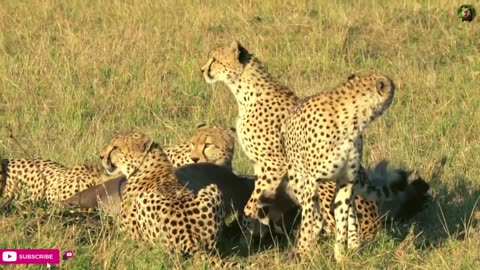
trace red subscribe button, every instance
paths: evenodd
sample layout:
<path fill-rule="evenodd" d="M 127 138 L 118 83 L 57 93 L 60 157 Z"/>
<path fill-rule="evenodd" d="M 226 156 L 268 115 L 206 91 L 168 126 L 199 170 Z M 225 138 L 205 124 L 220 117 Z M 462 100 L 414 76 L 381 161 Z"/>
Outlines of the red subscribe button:
<path fill-rule="evenodd" d="M 0 264 L 60 264 L 60 249 L 0 249 L 1 256 L 0 259 Z"/>

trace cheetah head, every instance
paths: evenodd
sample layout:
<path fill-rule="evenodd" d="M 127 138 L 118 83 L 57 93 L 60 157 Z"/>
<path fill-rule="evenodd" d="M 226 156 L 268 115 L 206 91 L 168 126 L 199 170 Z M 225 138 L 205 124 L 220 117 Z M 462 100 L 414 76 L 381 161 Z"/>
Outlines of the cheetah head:
<path fill-rule="evenodd" d="M 348 78 L 348 82 L 347 84 L 352 91 L 356 91 L 364 106 L 370 107 L 371 111 L 372 111 L 371 120 L 375 119 L 386 111 L 392 103 L 396 87 L 394 82 L 386 76 L 374 71 L 356 74 L 351 74 Z"/>
<path fill-rule="evenodd" d="M 234 128 L 227 129 L 216 126 L 209 127 L 204 124 L 197 125 L 197 132 L 194 137 L 191 138 L 192 149 L 190 154 L 191 158 L 194 163 L 202 163 L 204 162 L 213 163 L 220 166 L 230 167 L 233 158 L 236 134 Z"/>
<path fill-rule="evenodd" d="M 148 135 L 141 133 L 133 133 L 129 134 L 116 135 L 101 151 L 100 156 L 101 162 L 108 174 L 113 175 L 120 173 L 126 176 L 127 178 L 134 173 L 136 169 L 140 166 L 143 160 L 149 151 L 153 143 L 152 138 Z"/>
<path fill-rule="evenodd" d="M 245 64 L 248 63 L 252 56 L 251 54 L 236 41 L 234 41 L 228 46 L 218 47 L 210 52 L 208 61 L 201 69 L 206 82 L 211 84 L 216 82 L 233 83 L 240 77 L 243 72 Z"/>

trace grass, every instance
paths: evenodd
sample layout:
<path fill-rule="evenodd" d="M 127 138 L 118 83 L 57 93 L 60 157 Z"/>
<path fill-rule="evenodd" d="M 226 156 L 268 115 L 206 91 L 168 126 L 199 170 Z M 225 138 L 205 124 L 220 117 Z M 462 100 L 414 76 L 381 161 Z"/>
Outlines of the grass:
<path fill-rule="evenodd" d="M 471 23 L 461 23 L 455 14 L 462 1 L 329 1 L 187 1 L 183 0 L 147 1 L 0 1 L 0 156 L 11 158 L 28 156 L 52 159 L 68 165 L 97 160 L 99 150 L 117 131 L 138 130 L 149 132 L 162 144 L 175 143 L 190 135 L 196 123 L 203 122 L 234 126 L 236 103 L 224 85 L 206 85 L 199 71 L 210 49 L 236 39 L 262 59 L 269 71 L 303 97 L 337 85 L 351 71 L 378 69 L 391 75 L 399 86 L 394 103 L 388 112 L 367 130 L 364 163 L 370 165 L 382 159 L 388 159 L 392 164 L 415 168 L 431 185 L 433 200 L 429 208 L 412 222 L 399 228 L 387 227 L 374 242 L 368 243 L 360 255 L 353 255 L 351 261 L 339 266 L 332 261 L 332 240 L 321 242 L 318 253 L 298 264 L 288 259 L 288 250 L 272 249 L 245 256 L 245 248 L 236 241 L 225 239 L 220 245 L 241 253 L 233 258 L 258 269 L 320 269 L 361 267 L 367 269 L 478 269 L 480 265 L 480 238 L 477 227 L 480 165 L 480 102 L 478 82 L 480 78 L 480 25 L 478 18 Z M 159 250 L 137 245 L 106 223 L 91 225 L 91 219 L 71 223 L 54 211 L 31 208 L 16 208 L 2 214 L 0 221 L 0 247 L 19 247 L 58 248 L 75 251 L 74 259 L 61 263 L 61 269 L 169 269 L 181 266 L 179 258 L 169 258 Z M 237 172 L 252 173 L 252 168 L 243 153 L 238 152 L 233 166 Z M 195 259 L 187 262 L 188 268 L 199 269 L 203 264 Z M 18 143 L 8 138 L 7 125 L 11 128 Z M 22 269 L 26 266 L 9 266 L 4 269 Z M 28 266 L 30 270 L 45 266 Z"/>

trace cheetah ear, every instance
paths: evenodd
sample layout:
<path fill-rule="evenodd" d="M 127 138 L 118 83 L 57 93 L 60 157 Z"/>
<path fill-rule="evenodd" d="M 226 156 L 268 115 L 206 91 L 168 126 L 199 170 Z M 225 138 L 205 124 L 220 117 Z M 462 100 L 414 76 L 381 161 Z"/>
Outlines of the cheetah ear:
<path fill-rule="evenodd" d="M 355 78 L 356 76 L 356 74 L 352 72 L 353 73 L 349 73 L 347 78 L 349 79 L 347 80 L 351 80 Z"/>
<path fill-rule="evenodd" d="M 392 81 L 386 78 L 379 78 L 376 83 L 376 89 L 379 94 L 382 95 L 386 92 L 389 91 L 392 86 Z"/>
<path fill-rule="evenodd" d="M 245 65 L 250 62 L 250 61 L 252 58 L 252 54 L 250 54 L 238 41 L 234 41 L 230 44 L 229 48 L 231 51 L 233 56 L 240 64 Z"/>
<path fill-rule="evenodd" d="M 197 129 L 208 126 L 205 124 L 207 123 L 198 123 L 196 126 Z"/>
<path fill-rule="evenodd" d="M 232 127 L 228 128 L 228 130 L 230 134 L 233 138 L 237 138 L 236 128 Z"/>
<path fill-rule="evenodd" d="M 238 58 L 239 54 L 240 54 L 239 49 L 241 46 L 238 41 L 232 41 L 229 47 L 230 50 L 235 57 L 236 58 Z"/>
<path fill-rule="evenodd" d="M 143 152 L 148 152 L 152 146 L 153 144 L 153 140 L 151 136 L 146 134 L 144 134 L 143 142 L 142 144 Z"/>

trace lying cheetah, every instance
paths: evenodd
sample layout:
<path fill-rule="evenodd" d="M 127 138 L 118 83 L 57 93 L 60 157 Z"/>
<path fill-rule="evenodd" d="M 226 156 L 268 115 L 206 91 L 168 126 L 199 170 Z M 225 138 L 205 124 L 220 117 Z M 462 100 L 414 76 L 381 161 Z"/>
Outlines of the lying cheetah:
<path fill-rule="evenodd" d="M 245 209 L 245 215 L 254 218 L 259 218 L 263 224 L 269 224 L 268 215 L 258 215 L 257 209 L 263 206 L 257 202 L 260 196 L 272 196 L 287 171 L 287 161 L 283 145 L 283 138 L 281 132 L 281 127 L 291 111 L 299 102 L 299 98 L 285 86 L 278 82 L 266 71 L 261 62 L 237 42 L 233 41 L 230 45 L 213 49 L 207 62 L 201 69 L 207 83 L 224 82 L 235 97 L 238 105 L 238 114 L 236 128 L 238 140 L 243 150 L 254 165 L 254 172 L 257 178 L 254 191 Z M 374 188 L 367 183 L 360 182 L 355 188 L 358 195 L 367 196 L 371 200 L 384 200 L 393 198 L 401 189 L 405 187 L 405 183 L 396 183 L 397 185 Z M 355 142 L 358 148 L 362 147 L 363 141 L 360 136 Z M 247 229 L 252 221 L 245 219 Z"/>
<path fill-rule="evenodd" d="M 347 81 L 329 91 L 324 91 L 301 101 L 290 113 L 282 129 L 285 151 L 288 162 L 288 185 L 302 208 L 302 218 L 297 247 L 298 254 L 307 254 L 310 250 L 311 245 L 316 243 L 315 239 L 323 227 L 321 216 L 321 211 L 328 211 L 320 206 L 318 194 L 316 190 L 319 183 L 335 179 L 337 190 L 334 201 L 334 214 L 336 226 L 336 239 L 334 251 L 335 259 L 341 262 L 344 258 L 344 245 L 347 244 L 349 248 L 354 249 L 360 245 L 360 240 L 358 236 L 358 223 L 356 209 L 354 205 L 354 195 L 353 186 L 358 180 L 359 171 L 361 167 L 362 145 L 362 134 L 369 124 L 384 113 L 391 105 L 395 90 L 395 85 L 393 81 L 384 75 L 377 72 L 368 72 L 349 76 Z"/>
<path fill-rule="evenodd" d="M 429 186 L 422 178 L 417 178 L 410 182 L 399 198 L 393 201 L 388 205 L 382 205 L 380 210 L 379 204 L 357 195 L 355 203 L 359 219 L 359 233 L 362 240 L 372 239 L 376 234 L 386 214 L 394 220 L 403 220 L 411 218 L 424 208 L 428 199 Z M 208 163 L 198 163 L 179 167 L 175 172 L 179 182 L 183 185 L 196 190 L 203 188 L 207 185 L 213 183 L 217 184 L 222 192 L 224 203 L 233 206 L 228 215 L 233 211 L 241 213 L 253 190 L 255 177 L 250 175 L 236 175 L 227 169 Z M 65 206 L 79 208 L 99 208 L 111 216 L 116 216 L 120 212 L 122 197 L 127 181 L 124 177 L 119 177 L 90 188 L 76 194 L 69 199 L 63 202 Z M 272 229 L 275 234 L 289 234 L 301 218 L 298 206 L 283 189 L 279 189 L 274 198 L 269 198 L 268 213 Z M 386 170 L 386 162 L 381 162 L 372 170 L 368 170 L 367 176 L 361 173 L 360 177 L 368 176 L 369 179 L 391 182 L 403 182 L 412 173 L 403 169 Z M 333 200 L 335 193 L 335 182 L 330 181 L 319 184 L 319 193 L 321 197 L 321 203 L 324 208 L 328 209 Z M 325 222 L 324 230 L 327 235 L 334 235 L 335 227 L 335 220 L 332 211 L 322 211 L 322 217 Z M 256 222 L 252 235 L 256 237 L 262 237 L 270 235 L 268 230 L 260 226 L 259 222 Z"/>
<path fill-rule="evenodd" d="M 355 195 L 355 205 L 359 222 L 359 235 L 362 240 L 372 239 L 376 235 L 383 220 L 387 217 L 392 220 L 401 221 L 411 218 L 421 211 L 425 208 L 429 198 L 428 191 L 430 186 L 422 178 L 417 176 L 411 181 L 407 180 L 412 177 L 412 171 L 398 168 L 387 170 L 387 161 L 381 161 L 373 169 L 369 169 L 367 173 L 362 168 L 359 172 L 359 178 L 363 181 L 386 182 L 395 185 L 395 183 L 407 183 L 405 188 L 393 200 L 388 202 L 382 201 L 378 202 L 369 200 L 359 195 Z M 292 219 L 301 220 L 301 213 L 297 212 L 298 206 L 291 195 L 291 188 L 283 188 L 287 181 L 282 181 L 273 197 L 268 197 L 262 196 L 260 201 L 269 200 L 265 204 L 267 208 L 265 211 L 269 217 L 271 225 L 276 233 L 285 234 L 291 231 L 294 224 L 297 224 Z M 329 209 L 334 200 L 336 189 L 335 181 L 320 182 L 318 186 L 318 191 L 320 202 L 322 209 Z M 323 211 L 321 212 L 324 223 L 323 230 L 328 235 L 335 235 L 335 220 L 333 211 Z M 255 234 L 264 233 L 256 231 Z"/>
<path fill-rule="evenodd" d="M 69 168 L 51 160 L 35 159 L 10 159 L 1 161 L 0 196 L 9 197 L 19 199 L 26 197 L 35 200 L 46 199 L 50 202 L 64 201 L 80 191 L 104 182 L 112 177 L 106 174 L 100 165 L 86 165 Z M 171 161 L 176 167 L 187 164 L 208 162 L 231 169 L 235 142 L 235 130 L 216 126 L 201 124 L 197 126 L 196 132 L 188 141 L 165 148 L 165 151 Z"/>
<path fill-rule="evenodd" d="M 234 151 L 235 141 L 235 129 L 231 128 L 226 128 L 218 126 L 209 126 L 205 124 L 198 124 L 195 135 L 191 137 L 188 141 L 169 147 L 165 148 L 165 152 L 174 166 L 176 167 L 187 164 L 208 162 L 231 169 Z"/>
<path fill-rule="evenodd" d="M 78 192 L 106 181 L 112 177 L 104 173 L 104 171 L 101 166 L 87 165 L 77 166 L 69 168 L 51 160 L 18 158 L 20 159 L 5 159 L 1 160 L 1 165 L 0 176 L 1 174 L 0 196 L 8 197 L 18 199 L 29 198 L 27 199 L 38 200 L 45 199 L 49 202 L 60 202 L 72 196 Z"/>
<path fill-rule="evenodd" d="M 179 183 L 175 174 L 174 168 L 160 146 L 153 142 L 150 136 L 142 133 L 115 136 L 101 151 L 100 158 L 103 166 L 109 174 L 121 173 L 127 177 L 127 183 L 122 197 L 120 223 L 122 228 L 135 239 L 143 239 L 155 245 L 160 244 L 171 252 L 178 251 L 183 254 L 190 255 L 212 250 L 214 247 L 224 220 L 225 212 L 222 202 L 222 194 L 214 183 L 195 191 L 187 188 Z M 226 263 L 215 257 L 208 257 L 212 264 L 227 267 L 232 266 L 236 263 Z"/>

